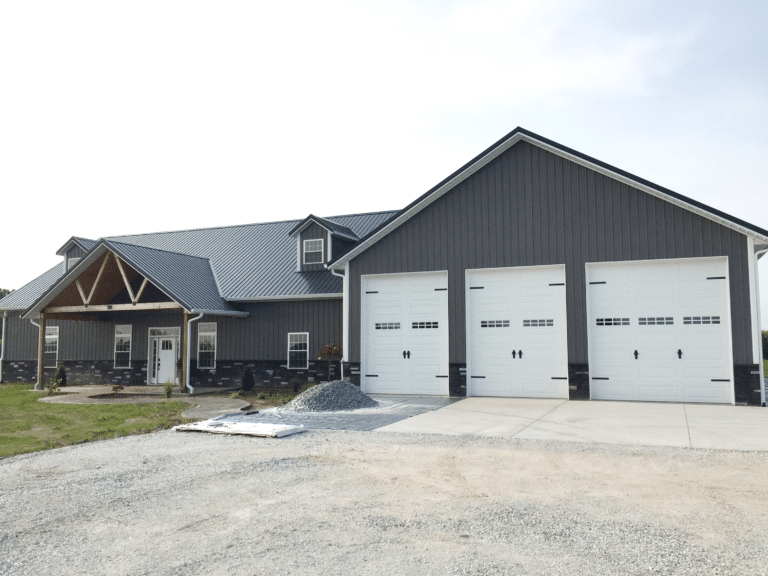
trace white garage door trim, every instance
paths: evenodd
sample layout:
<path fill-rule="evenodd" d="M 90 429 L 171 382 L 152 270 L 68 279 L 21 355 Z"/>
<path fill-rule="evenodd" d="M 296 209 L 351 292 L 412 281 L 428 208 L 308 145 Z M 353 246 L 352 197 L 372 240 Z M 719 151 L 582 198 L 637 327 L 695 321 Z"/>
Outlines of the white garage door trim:
<path fill-rule="evenodd" d="M 361 364 L 360 379 L 362 391 L 369 393 L 411 394 L 449 396 L 448 271 L 432 271 L 425 272 L 366 275 L 361 276 Z M 382 314 L 375 309 L 375 294 L 383 294 L 388 285 L 391 289 L 392 313 Z M 400 339 L 394 349 L 388 350 L 386 343 L 370 344 L 375 340 L 391 340 L 395 333 Z M 407 348 L 408 355 L 400 365 L 400 347 Z M 389 363 L 393 368 L 388 377 L 381 368 Z M 384 356 L 376 354 L 377 350 L 385 350 Z M 400 378 L 391 376 L 402 370 Z M 422 351 L 418 352 L 413 348 L 420 346 Z M 402 288 L 411 285 L 410 289 Z M 378 330 L 373 329 L 378 324 Z"/>
<path fill-rule="evenodd" d="M 476 269 L 465 270 L 465 294 L 467 385 L 467 396 L 499 396 L 567 399 L 569 395 L 567 322 L 565 264 L 555 265 Z M 481 386 L 478 379 L 483 378 L 482 382 L 486 383 L 486 375 L 477 375 L 476 369 L 483 370 L 476 361 L 472 346 L 475 338 L 481 338 L 482 322 L 495 322 L 500 319 L 504 324 L 495 323 L 494 326 L 500 328 L 499 335 L 508 331 L 515 340 L 522 340 L 522 332 L 535 325 L 529 336 L 546 337 L 541 348 L 532 350 L 544 355 L 545 360 L 539 360 L 539 365 L 517 365 L 515 360 L 505 363 L 508 358 L 500 356 L 492 358 L 506 375 L 507 368 L 511 370 L 508 381 L 498 381 L 496 386 Z M 506 318 L 497 319 L 487 318 L 474 318 L 473 313 L 473 299 L 477 305 L 475 290 L 485 289 L 484 285 L 490 281 L 508 283 L 511 297 L 517 283 L 517 289 L 522 290 L 517 303 L 510 300 Z M 536 294 L 530 294 L 534 299 L 527 303 L 530 319 L 524 320 L 526 303 L 519 299 L 523 295 L 525 282 L 544 282 L 543 289 L 536 287 Z M 552 297 L 544 300 L 535 297 L 540 294 Z M 530 373 L 530 378 L 521 377 L 526 370 Z M 547 311 L 541 319 L 542 304 Z M 507 302 L 499 302 L 499 312 Z M 538 333 L 539 327 L 544 328 L 547 332 Z M 554 320 L 555 330 L 549 328 Z M 540 374 L 543 367 L 547 374 Z M 512 354 L 507 348 L 505 354 Z M 545 292 L 549 286 L 550 293 Z"/>
<path fill-rule="evenodd" d="M 728 263 L 727 257 L 707 257 L 699 258 L 669 259 L 591 263 L 586 263 L 586 298 L 589 375 L 590 379 L 590 399 L 599 399 L 645 401 L 724 403 L 735 404 L 735 385 L 733 371 L 732 331 L 731 322 L 731 305 Z M 598 298 L 599 285 L 603 284 L 612 275 L 621 274 L 623 270 L 631 270 L 630 275 L 645 268 L 652 281 L 654 273 L 663 275 L 665 267 L 671 272 L 679 269 L 693 271 L 698 275 L 696 268 L 701 268 L 701 278 L 696 278 L 696 282 L 705 281 L 719 282 L 721 300 L 717 308 L 720 320 L 711 324 L 719 324 L 722 328 L 719 334 L 725 341 L 724 354 L 719 362 L 712 365 L 712 375 L 717 377 L 698 376 L 704 381 L 722 382 L 722 397 L 718 400 L 707 398 L 706 392 L 696 397 L 695 392 L 686 394 L 685 388 L 678 388 L 683 393 L 677 399 L 667 395 L 674 387 L 669 385 L 656 387 L 657 392 L 643 391 L 636 382 L 632 397 L 622 397 L 617 391 L 600 393 L 595 392 L 601 383 L 595 379 L 602 380 L 608 375 L 597 372 L 608 371 L 612 362 L 615 370 L 622 362 L 602 360 L 598 362 L 596 350 L 599 338 L 596 332 L 598 320 L 592 298 Z M 673 319 L 665 322 L 674 326 L 669 335 L 677 342 L 684 342 L 689 321 L 685 321 L 685 314 L 692 314 L 691 310 L 700 308 L 678 299 L 670 308 Z M 635 330 L 628 333 L 635 343 L 641 334 L 638 330 L 643 316 L 650 314 L 655 305 L 646 307 L 645 314 L 640 314 L 635 288 L 630 288 L 632 295 L 627 302 L 636 317 L 628 319 L 629 325 Z M 679 294 L 681 289 L 671 282 L 673 299 L 655 296 L 648 302 L 655 300 L 661 307 L 663 302 L 674 300 L 674 290 Z M 664 360 L 658 359 L 658 365 L 644 367 L 647 372 L 664 371 Z M 713 310 L 714 304 L 702 304 L 701 310 Z M 703 354 L 706 349 L 706 345 L 698 350 L 694 349 L 694 356 Z M 682 386 L 684 376 L 678 372 L 678 386 Z M 657 343 L 649 340 L 651 348 Z M 703 321 L 692 324 L 710 324 Z M 676 274 L 669 274 L 669 278 L 675 278 Z M 650 320 L 658 320 L 662 318 L 650 318 Z M 617 294 L 609 293 L 613 298 Z M 682 312 L 687 307 L 690 311 Z M 710 391 L 717 391 L 714 386 Z M 663 382 L 663 376 L 658 377 Z M 617 304 L 617 311 L 621 307 Z M 681 369 L 685 370 L 686 364 Z"/>

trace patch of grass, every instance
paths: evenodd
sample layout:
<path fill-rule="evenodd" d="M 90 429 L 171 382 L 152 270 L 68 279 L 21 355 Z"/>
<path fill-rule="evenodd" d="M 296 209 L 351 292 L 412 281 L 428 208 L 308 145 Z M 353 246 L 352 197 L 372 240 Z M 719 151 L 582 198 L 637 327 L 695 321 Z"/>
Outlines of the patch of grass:
<path fill-rule="evenodd" d="M 148 404 L 76 405 L 44 403 L 37 400 L 46 393 L 29 391 L 32 384 L 8 384 L 0 386 L 0 458 L 30 452 L 93 441 L 149 432 L 169 428 L 178 424 L 194 421 L 181 416 L 182 412 L 190 408 L 189 404 L 178 401 L 170 401 Z"/>

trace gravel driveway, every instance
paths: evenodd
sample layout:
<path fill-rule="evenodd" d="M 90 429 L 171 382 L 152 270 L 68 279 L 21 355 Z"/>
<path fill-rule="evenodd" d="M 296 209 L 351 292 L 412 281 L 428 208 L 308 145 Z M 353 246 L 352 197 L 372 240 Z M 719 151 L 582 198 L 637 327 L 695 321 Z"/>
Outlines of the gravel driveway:
<path fill-rule="evenodd" d="M 768 574 L 768 453 L 759 453 L 597 445 L 496 439 L 316 430 L 278 440 L 165 431 L 14 457 L 0 461 L 0 575 L 249 575 L 318 574 L 444 575 L 549 574 L 576 575 L 670 574 L 679 575 L 728 574 L 743 576 Z"/>

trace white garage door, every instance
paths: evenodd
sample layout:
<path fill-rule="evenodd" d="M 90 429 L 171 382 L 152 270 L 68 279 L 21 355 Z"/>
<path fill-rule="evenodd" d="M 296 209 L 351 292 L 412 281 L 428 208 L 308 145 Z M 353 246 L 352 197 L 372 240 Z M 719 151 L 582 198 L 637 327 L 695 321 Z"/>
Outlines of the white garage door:
<path fill-rule="evenodd" d="M 466 270 L 468 345 L 467 391 L 469 396 L 500 396 L 554 398 L 568 398 L 567 330 L 566 325 L 565 266 L 548 266 L 474 270 Z"/>
<path fill-rule="evenodd" d="M 362 346 L 361 385 L 364 392 L 376 393 L 448 395 L 448 311 L 447 272 L 399 274 L 366 276 L 362 278 L 362 311 L 361 326 Z"/>
<path fill-rule="evenodd" d="M 728 268 L 726 258 L 703 258 L 623 263 L 587 264 L 587 281 L 590 387 L 592 399 L 724 403 L 733 403 L 732 363 Z"/>

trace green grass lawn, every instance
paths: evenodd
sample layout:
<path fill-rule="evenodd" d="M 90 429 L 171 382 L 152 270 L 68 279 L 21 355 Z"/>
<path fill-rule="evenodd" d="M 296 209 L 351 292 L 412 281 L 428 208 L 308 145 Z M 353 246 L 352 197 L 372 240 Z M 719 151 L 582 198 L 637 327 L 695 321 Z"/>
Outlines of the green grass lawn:
<path fill-rule="evenodd" d="M 181 413 L 190 408 L 189 404 L 178 401 L 168 401 L 150 404 L 78 405 L 44 403 L 36 401 L 47 392 L 29 392 L 33 385 L 27 384 L 0 385 L 0 458 L 52 448 L 133 434 L 146 433 L 161 429 L 166 429 L 181 423 L 193 421 L 182 417 Z"/>

